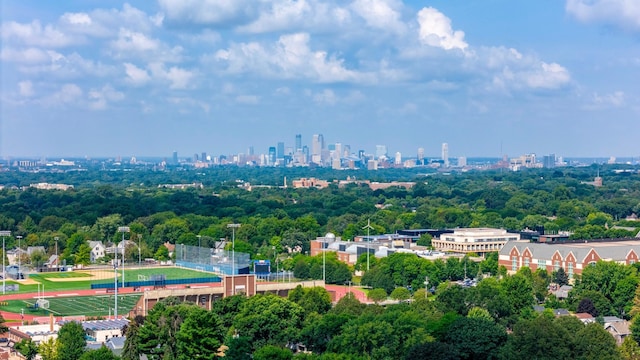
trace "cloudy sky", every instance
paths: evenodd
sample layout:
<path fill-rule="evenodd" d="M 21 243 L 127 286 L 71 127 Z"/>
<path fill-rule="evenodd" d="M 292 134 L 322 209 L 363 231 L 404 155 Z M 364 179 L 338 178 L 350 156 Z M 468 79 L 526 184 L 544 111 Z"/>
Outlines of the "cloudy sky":
<path fill-rule="evenodd" d="M 390 152 L 413 157 L 421 146 L 427 155 L 438 156 L 442 142 L 448 142 L 451 156 L 489 156 L 555 153 L 560 156 L 640 156 L 640 2 L 632 0 L 455 0 L 157 0 L 124 2 L 107 0 L 21 1 L 1 1 L 1 156 L 169 156 L 175 149 L 182 157 L 205 151 L 210 154 L 245 153 L 250 145 L 260 154 L 280 141 L 293 147 L 295 134 L 302 134 L 303 143 L 310 145 L 312 134 L 321 132 L 328 143 L 338 142 L 373 153 L 377 144 L 386 144 Z"/>

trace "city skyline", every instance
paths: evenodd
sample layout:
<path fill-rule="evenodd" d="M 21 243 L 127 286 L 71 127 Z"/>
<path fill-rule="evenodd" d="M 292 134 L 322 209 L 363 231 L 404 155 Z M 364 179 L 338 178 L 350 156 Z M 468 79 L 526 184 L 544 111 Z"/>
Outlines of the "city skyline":
<path fill-rule="evenodd" d="M 174 150 L 181 154 L 238 154 L 252 148 L 267 155 L 269 147 L 306 145 L 313 152 L 313 134 L 324 134 L 324 144 L 350 145 L 352 154 L 361 149 L 374 154 L 377 145 L 385 145 L 392 159 L 396 152 L 416 158 L 420 148 L 425 157 L 441 155 L 443 142 L 448 144 L 447 157 L 512 156 L 529 153 L 577 157 L 640 156 L 635 137 L 639 130 L 640 95 L 635 75 L 640 69 L 640 51 L 636 45 L 640 27 L 640 8 L 625 7 L 624 0 L 507 1 L 471 2 L 392 0 L 323 1 L 319 0 L 231 1 L 71 1 L 44 3 L 33 0 L 1 3 L 2 25 L 0 128 L 0 155 L 46 157 L 103 156 L 170 156 Z"/>

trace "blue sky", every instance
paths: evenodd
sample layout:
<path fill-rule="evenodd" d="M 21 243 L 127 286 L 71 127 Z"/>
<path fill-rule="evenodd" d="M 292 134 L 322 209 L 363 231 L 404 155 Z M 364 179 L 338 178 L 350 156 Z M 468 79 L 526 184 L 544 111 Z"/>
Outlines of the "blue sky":
<path fill-rule="evenodd" d="M 310 145 L 312 134 L 323 133 L 326 143 L 338 142 L 373 153 L 377 144 L 387 145 L 389 152 L 413 157 L 421 146 L 427 155 L 438 156 L 442 142 L 448 142 L 450 156 L 489 156 L 554 153 L 560 156 L 640 156 L 637 138 L 640 131 L 640 2 L 628 0 L 493 0 L 473 1 L 451 0 L 428 1 L 392 0 L 165 0 L 128 2 L 96 0 L 34 1 L 2 1 L 1 98 L 1 156 L 86 156 L 169 156 L 175 149 L 182 157 L 203 152 L 214 154 L 245 153 L 250 145 L 260 154 L 281 141 L 293 147 L 295 134 L 302 134 L 303 143 Z"/>

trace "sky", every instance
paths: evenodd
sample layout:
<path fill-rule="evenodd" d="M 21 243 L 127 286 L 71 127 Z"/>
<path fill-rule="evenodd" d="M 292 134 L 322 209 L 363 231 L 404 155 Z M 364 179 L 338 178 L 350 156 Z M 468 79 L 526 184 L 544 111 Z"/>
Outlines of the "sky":
<path fill-rule="evenodd" d="M 1 1 L 0 102 L 0 157 L 169 156 L 176 150 L 181 158 L 205 152 L 211 155 L 245 153 L 251 145 L 259 155 L 280 142 L 293 148 L 296 134 L 301 134 L 303 145 L 311 146 L 312 134 L 323 134 L 326 143 L 339 143 L 374 154 L 376 145 L 386 145 L 391 156 L 399 151 L 405 157 L 413 157 L 422 146 L 427 156 L 439 156 L 442 142 L 449 143 L 449 156 L 518 156 L 525 153 L 564 156 L 640 156 L 640 0 L 432 0 L 149 0 L 145 1 L 83 0 L 45 1 Z"/>

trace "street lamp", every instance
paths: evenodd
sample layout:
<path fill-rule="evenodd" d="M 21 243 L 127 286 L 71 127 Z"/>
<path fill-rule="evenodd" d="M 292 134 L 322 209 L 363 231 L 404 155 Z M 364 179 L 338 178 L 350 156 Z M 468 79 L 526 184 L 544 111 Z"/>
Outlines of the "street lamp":
<path fill-rule="evenodd" d="M 367 224 L 364 228 L 363 226 L 363 229 L 367 229 L 367 271 L 369 270 L 370 266 L 369 256 L 370 250 L 369 252 L 370 236 L 370 229 L 374 229 L 373 228 L 370 224 L 370 220 L 369 218 Z"/>
<path fill-rule="evenodd" d="M 197 235 L 199 248 L 201 247 L 201 237 L 202 237 L 201 235 Z"/>
<path fill-rule="evenodd" d="M 425 299 L 429 298 L 428 297 L 428 294 L 429 278 L 427 275 L 425 278 Z"/>
<path fill-rule="evenodd" d="M 120 226 L 122 227 L 118 227 L 118 232 L 122 232 L 122 242 L 121 240 L 122 250 L 122 288 L 124 288 L 125 284 L 125 246 L 126 248 L 124 241 L 125 241 L 124 236 L 125 232 L 130 232 L 130 228 L 127 226 Z M 116 260 L 117 258 L 117 245 L 116 247 Z"/>
<path fill-rule="evenodd" d="M 20 280 L 21 268 L 21 242 L 22 236 L 19 235 L 15 237 L 18 239 L 18 266 L 17 279 Z"/>
<path fill-rule="evenodd" d="M 234 224 L 227 224 L 227 228 L 232 228 L 232 295 L 235 295 L 235 229 L 240 227 L 242 225 L 237 223 L 232 223 Z"/>
<path fill-rule="evenodd" d="M 2 258 L 3 288 L 3 294 L 5 294 L 6 290 L 6 267 L 5 260 L 6 256 L 5 249 L 5 237 L 10 236 L 11 236 L 11 232 L 9 231 L 0 231 L 0 236 L 2 236 Z"/>

